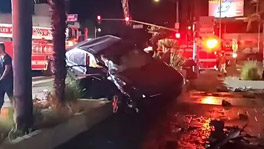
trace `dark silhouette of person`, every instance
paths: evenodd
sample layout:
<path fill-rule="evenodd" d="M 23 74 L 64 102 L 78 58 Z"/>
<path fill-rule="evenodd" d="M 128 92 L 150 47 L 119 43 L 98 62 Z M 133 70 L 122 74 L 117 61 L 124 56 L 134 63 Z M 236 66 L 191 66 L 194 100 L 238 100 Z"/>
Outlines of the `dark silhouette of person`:
<path fill-rule="evenodd" d="M 2 108 L 4 101 L 4 96 L 6 92 L 8 96 L 12 103 L 13 99 L 13 73 L 12 62 L 12 58 L 7 54 L 5 50 L 5 46 L 4 43 L 0 43 L 0 109 Z"/>

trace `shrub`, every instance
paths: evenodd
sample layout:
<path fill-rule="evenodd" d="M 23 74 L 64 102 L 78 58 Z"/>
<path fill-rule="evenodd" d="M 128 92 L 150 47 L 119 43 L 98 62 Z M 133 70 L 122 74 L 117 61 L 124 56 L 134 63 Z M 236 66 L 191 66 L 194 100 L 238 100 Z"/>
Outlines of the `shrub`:
<path fill-rule="evenodd" d="M 77 101 L 78 97 L 79 99 L 81 95 L 81 91 L 79 86 L 79 82 L 77 78 L 72 72 L 68 71 L 66 80 L 65 81 L 65 99 L 66 103 L 73 102 Z M 43 92 L 45 94 L 43 98 L 42 99 L 36 98 L 33 99 L 34 108 L 35 106 L 37 109 L 41 109 L 56 108 L 58 104 L 57 102 L 59 101 L 52 90 L 51 91 L 47 90 Z"/>
<path fill-rule="evenodd" d="M 262 77 L 262 68 L 260 63 L 256 61 L 249 61 L 245 62 L 245 63 L 242 68 L 241 77 L 242 80 L 260 80 Z"/>
<path fill-rule="evenodd" d="M 183 65 L 185 61 L 182 57 L 182 55 L 178 54 L 176 54 L 172 53 L 171 56 L 170 62 L 170 66 L 176 69 L 177 69 Z"/>
<path fill-rule="evenodd" d="M 77 100 L 81 95 L 81 90 L 79 86 L 79 82 L 78 78 L 71 72 L 69 70 L 67 76 L 66 80 L 65 93 L 65 101 L 67 101 L 72 102 Z"/>

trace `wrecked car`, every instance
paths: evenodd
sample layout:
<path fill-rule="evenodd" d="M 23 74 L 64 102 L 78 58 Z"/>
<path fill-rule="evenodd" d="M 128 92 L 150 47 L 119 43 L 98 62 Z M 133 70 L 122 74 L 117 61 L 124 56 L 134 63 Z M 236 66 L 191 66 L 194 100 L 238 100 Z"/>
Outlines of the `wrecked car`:
<path fill-rule="evenodd" d="M 114 36 L 108 35 L 91 40 L 81 42 L 66 52 L 66 61 L 71 71 L 81 78 L 81 85 L 86 91 L 88 97 L 92 94 L 97 94 L 97 98 L 104 98 L 112 99 L 113 111 L 115 112 L 121 109 L 133 109 L 133 111 L 139 112 L 145 106 L 155 102 L 157 100 L 163 102 L 170 99 L 166 97 L 176 96 L 180 94 L 183 86 L 183 77 L 179 72 L 162 62 L 153 58 L 141 49 L 136 47 L 133 43 Z"/>

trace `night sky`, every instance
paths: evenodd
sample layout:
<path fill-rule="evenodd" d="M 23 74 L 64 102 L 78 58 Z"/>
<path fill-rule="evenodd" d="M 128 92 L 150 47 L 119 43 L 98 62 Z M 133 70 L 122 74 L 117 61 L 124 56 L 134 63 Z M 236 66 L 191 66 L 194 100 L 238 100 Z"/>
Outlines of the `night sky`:
<path fill-rule="evenodd" d="M 90 31 L 90 35 L 93 35 L 94 28 L 95 26 L 99 27 L 96 21 L 96 15 L 100 15 L 104 18 L 123 18 L 123 12 L 121 4 L 121 0 L 70 0 L 70 13 L 75 13 L 79 14 L 79 19 L 81 23 L 84 27 L 89 27 Z M 155 3 L 154 0 L 130 0 L 130 11 L 133 19 L 161 25 L 165 25 L 169 27 L 173 27 L 175 20 L 175 7 L 174 3 L 169 0 L 162 0 L 158 3 Z M 127 32 L 123 33 L 120 33 L 121 26 L 125 24 L 122 22 L 103 22 L 100 26 L 103 31 L 100 35 L 107 34 L 115 34 L 119 35 L 122 34 L 127 34 Z M 0 0 L 0 12 L 11 12 L 11 4 L 10 0 Z M 137 36 L 136 34 L 132 36 Z"/>
<path fill-rule="evenodd" d="M 174 25 L 173 24 L 175 20 L 174 14 L 175 16 L 174 4 L 168 0 L 161 0 L 158 4 L 153 2 L 153 0 L 130 0 L 130 7 L 131 13 L 134 19 L 140 20 L 144 20 L 145 21 L 159 24 L 163 24 L 167 22 L 172 25 Z M 70 7 L 70 12 L 74 13 L 78 13 L 80 15 L 81 19 L 93 19 L 99 14 L 106 18 L 122 18 L 123 14 L 120 0 L 71 0 Z M 11 10 L 11 4 L 10 0 L 0 0 L 0 12 L 10 12 Z"/>

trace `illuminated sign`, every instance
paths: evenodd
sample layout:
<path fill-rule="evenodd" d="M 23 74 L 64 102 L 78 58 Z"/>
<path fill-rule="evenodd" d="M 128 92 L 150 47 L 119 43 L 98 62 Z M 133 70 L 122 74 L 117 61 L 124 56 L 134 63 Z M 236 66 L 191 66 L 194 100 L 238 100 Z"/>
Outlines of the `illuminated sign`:
<path fill-rule="evenodd" d="M 221 0 L 209 0 L 209 16 L 213 16 L 219 18 L 220 16 L 220 10 L 221 12 L 221 16 L 222 18 L 227 17 L 234 17 L 243 16 L 244 14 L 244 0 L 222 0 L 222 3 L 221 2 Z M 221 3 L 221 7 L 220 8 L 220 3 Z"/>
<path fill-rule="evenodd" d="M 74 22 L 78 21 L 78 14 L 67 14 L 67 22 Z"/>

